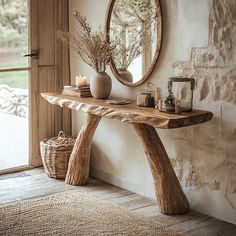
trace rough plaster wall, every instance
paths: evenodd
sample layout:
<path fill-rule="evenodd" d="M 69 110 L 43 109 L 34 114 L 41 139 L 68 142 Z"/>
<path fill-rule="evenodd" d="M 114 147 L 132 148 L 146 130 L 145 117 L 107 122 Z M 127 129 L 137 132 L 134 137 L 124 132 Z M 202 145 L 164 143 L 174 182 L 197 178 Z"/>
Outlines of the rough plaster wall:
<path fill-rule="evenodd" d="M 177 66 L 183 68 L 183 74 L 187 76 L 191 75 L 196 79 L 195 102 L 195 107 L 213 110 L 215 119 L 206 126 L 197 126 L 190 129 L 186 129 L 186 134 L 189 138 L 189 146 L 194 154 L 186 159 L 181 158 L 181 153 L 177 152 L 172 155 L 172 161 L 181 182 L 185 187 L 194 191 L 205 190 L 219 191 L 227 202 L 231 212 L 235 215 L 236 213 L 236 133 L 236 67 L 235 69 L 236 62 L 234 53 L 236 49 L 236 5 L 235 1 L 219 0 L 214 0 L 209 15 L 209 43 L 207 47 L 196 48 L 192 48 L 190 61 L 185 62 L 181 61 L 174 63 L 174 68 Z"/>
<path fill-rule="evenodd" d="M 182 66 L 184 75 L 196 77 L 195 108 L 211 110 L 214 114 L 214 118 L 211 122 L 193 127 L 171 130 L 158 130 L 169 155 L 178 177 L 190 202 L 192 208 L 202 212 L 231 222 L 236 223 L 236 117 L 236 96 L 235 92 L 236 74 L 235 68 L 236 56 L 235 38 L 236 4 L 234 0 L 171 0 L 162 2 L 164 26 L 163 44 L 161 54 L 157 65 L 149 81 L 162 88 L 162 95 L 167 93 L 167 78 L 173 76 L 176 66 Z M 92 150 L 91 173 L 95 176 L 143 195 L 154 197 L 154 191 L 152 178 L 144 152 L 138 137 L 130 126 L 116 121 L 103 119 L 100 124 L 95 134 Z M 95 29 L 104 24 L 106 8 L 109 0 L 70 0 L 70 9 L 78 8 L 87 17 Z M 117 81 L 108 70 L 113 80 L 112 96 L 117 96 L 127 98 L 136 98 L 137 88 L 131 88 L 124 86 Z M 76 54 L 71 52 L 72 80 L 77 73 L 90 76 L 94 73 L 89 67 L 79 60 Z M 74 111 L 73 118 L 74 135 L 78 132 L 86 115 Z M 70 23 L 72 29 L 75 21 L 71 16 Z"/>

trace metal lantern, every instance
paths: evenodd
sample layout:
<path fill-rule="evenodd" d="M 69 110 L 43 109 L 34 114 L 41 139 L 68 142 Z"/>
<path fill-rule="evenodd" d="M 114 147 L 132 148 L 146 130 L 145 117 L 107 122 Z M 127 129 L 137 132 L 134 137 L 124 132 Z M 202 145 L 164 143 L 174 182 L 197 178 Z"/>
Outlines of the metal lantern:
<path fill-rule="evenodd" d="M 195 86 L 195 82 L 194 78 L 177 77 L 173 77 L 169 79 L 168 86 L 170 91 L 172 91 L 176 101 L 176 105 L 175 110 L 179 110 L 184 112 L 188 112 L 192 111 L 193 103 L 193 91 Z"/>

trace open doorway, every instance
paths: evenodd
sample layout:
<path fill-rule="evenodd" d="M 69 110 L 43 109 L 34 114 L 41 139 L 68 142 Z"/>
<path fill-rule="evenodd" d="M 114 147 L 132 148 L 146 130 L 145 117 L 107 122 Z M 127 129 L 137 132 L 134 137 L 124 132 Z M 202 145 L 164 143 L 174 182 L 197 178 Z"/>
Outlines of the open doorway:
<path fill-rule="evenodd" d="M 12 168 L 28 165 L 29 163 L 29 92 L 29 65 L 28 58 L 22 56 L 28 53 L 29 41 L 29 13 L 28 0 L 1 0 L 0 3 L 0 132 L 0 171 Z"/>

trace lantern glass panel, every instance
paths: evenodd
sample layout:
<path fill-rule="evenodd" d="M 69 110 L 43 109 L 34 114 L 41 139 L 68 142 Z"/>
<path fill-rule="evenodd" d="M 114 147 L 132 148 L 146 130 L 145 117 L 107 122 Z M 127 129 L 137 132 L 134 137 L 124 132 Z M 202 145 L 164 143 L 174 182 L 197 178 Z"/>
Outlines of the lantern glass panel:
<path fill-rule="evenodd" d="M 191 111 L 192 109 L 193 98 L 194 80 L 193 78 L 182 78 L 179 77 L 175 78 L 170 78 L 172 89 L 173 94 L 175 97 L 177 102 L 178 100 L 179 102 L 179 103 L 181 111 Z"/>

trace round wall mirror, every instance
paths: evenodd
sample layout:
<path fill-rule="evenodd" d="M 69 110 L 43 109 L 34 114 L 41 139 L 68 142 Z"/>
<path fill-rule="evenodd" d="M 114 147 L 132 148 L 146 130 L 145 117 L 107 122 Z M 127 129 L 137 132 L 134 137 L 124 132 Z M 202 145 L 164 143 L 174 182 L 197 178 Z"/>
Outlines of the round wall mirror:
<path fill-rule="evenodd" d="M 160 52 L 162 35 L 162 20 L 161 9 L 159 0 L 111 0 L 108 7 L 106 23 L 106 31 L 109 41 L 116 45 L 111 62 L 111 68 L 116 78 L 123 84 L 129 86 L 136 86 L 142 84 L 151 74 L 156 64 Z"/>

